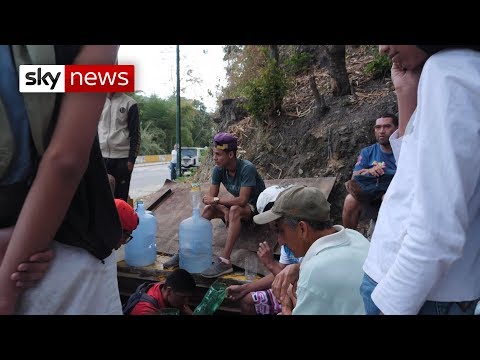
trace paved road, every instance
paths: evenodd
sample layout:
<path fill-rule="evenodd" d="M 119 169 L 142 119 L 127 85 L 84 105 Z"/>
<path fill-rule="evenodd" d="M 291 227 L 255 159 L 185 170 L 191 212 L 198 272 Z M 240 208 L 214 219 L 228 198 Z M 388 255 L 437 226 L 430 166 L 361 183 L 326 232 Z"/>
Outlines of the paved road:
<path fill-rule="evenodd" d="M 167 163 L 149 163 L 147 164 L 139 164 L 135 165 L 132 175 L 129 194 L 132 199 L 136 200 L 159 190 L 163 185 L 166 179 L 170 177 L 170 171 Z"/>

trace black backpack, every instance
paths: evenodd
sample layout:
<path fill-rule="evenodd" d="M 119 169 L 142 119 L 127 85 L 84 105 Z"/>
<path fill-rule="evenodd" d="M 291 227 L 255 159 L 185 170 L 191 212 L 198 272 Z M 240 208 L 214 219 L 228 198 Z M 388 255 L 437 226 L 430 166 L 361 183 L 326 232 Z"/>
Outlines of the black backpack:
<path fill-rule="evenodd" d="M 139 302 L 143 301 L 147 302 L 151 304 L 157 308 L 159 308 L 159 305 L 156 299 L 151 296 L 147 294 L 148 289 L 156 283 L 146 282 L 138 286 L 134 293 L 130 296 L 126 303 L 122 306 L 122 310 L 124 315 L 129 315 L 131 311 L 135 306 Z"/>

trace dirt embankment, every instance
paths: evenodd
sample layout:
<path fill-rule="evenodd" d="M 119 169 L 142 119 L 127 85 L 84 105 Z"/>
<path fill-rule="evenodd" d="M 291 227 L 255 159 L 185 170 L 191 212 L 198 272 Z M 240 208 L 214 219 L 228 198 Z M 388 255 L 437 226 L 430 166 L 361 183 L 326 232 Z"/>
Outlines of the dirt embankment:
<path fill-rule="evenodd" d="M 217 119 L 220 130 L 234 133 L 239 137 L 240 156 L 253 162 L 265 179 L 276 179 L 327 176 L 336 176 L 336 182 L 329 199 L 332 205 L 332 217 L 335 223 L 341 223 L 341 212 L 346 194 L 344 182 L 350 179 L 354 164 L 361 149 L 375 142 L 373 134 L 373 126 L 376 119 L 385 112 L 397 113 L 396 98 L 389 78 L 371 79 L 364 74 L 364 67 L 373 58 L 360 47 L 347 52 L 347 67 L 354 94 L 342 97 L 333 97 L 329 88 L 330 81 L 325 69 L 315 68 L 318 89 L 325 95 L 326 104 L 329 108 L 328 112 L 321 116 L 315 114 L 315 101 L 308 82 L 308 75 L 300 76 L 296 78 L 294 87 L 286 97 L 283 106 L 285 112 L 260 124 L 247 114 L 240 107 L 241 102 L 229 100 L 224 102 L 224 108 L 219 112 L 225 115 Z M 196 176 L 202 181 L 208 181 L 213 162 L 210 156 Z"/>

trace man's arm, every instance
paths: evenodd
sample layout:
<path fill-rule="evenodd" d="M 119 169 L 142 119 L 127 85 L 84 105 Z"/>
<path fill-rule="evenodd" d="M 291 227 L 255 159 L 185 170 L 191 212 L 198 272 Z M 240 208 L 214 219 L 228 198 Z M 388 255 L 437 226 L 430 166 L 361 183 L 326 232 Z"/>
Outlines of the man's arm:
<path fill-rule="evenodd" d="M 354 170 L 352 174 L 352 178 L 358 175 L 366 175 L 368 174 L 372 176 L 378 177 L 384 174 L 384 165 L 378 164 L 372 166 L 369 162 L 369 152 L 371 148 L 367 147 L 362 149 L 360 154 L 355 165 Z"/>
<path fill-rule="evenodd" d="M 415 132 L 418 136 L 419 147 L 416 155 L 418 163 L 411 209 L 405 225 L 406 233 L 393 265 L 372 293 L 372 299 L 384 314 L 417 314 L 430 292 L 448 271 L 450 266 L 462 256 L 466 239 L 466 233 L 476 214 L 476 209 L 469 208 L 479 183 L 480 175 L 480 158 L 473 149 L 480 148 L 480 124 L 478 117 L 480 106 L 478 100 L 480 93 L 478 85 L 464 73 L 471 70 L 458 69 L 457 75 L 444 75 L 445 69 L 452 66 L 440 62 L 426 65 L 419 91 L 419 103 L 415 117 Z"/>
<path fill-rule="evenodd" d="M 265 240 L 264 242 L 260 243 L 257 252 L 258 257 L 261 262 L 273 275 L 277 275 L 284 267 L 285 269 L 286 264 L 281 263 L 278 261 L 276 261 L 273 255 L 273 250 Z"/>
<path fill-rule="evenodd" d="M 287 291 L 287 295 L 284 298 L 281 304 L 281 314 L 284 315 L 292 315 L 292 312 L 296 305 L 297 300 L 296 295 L 296 289 L 294 289 L 294 285 L 290 284 Z"/>
<path fill-rule="evenodd" d="M 128 162 L 132 163 L 132 169 L 129 171 L 132 171 L 137 157 L 139 152 L 140 144 L 140 122 L 139 115 L 138 106 L 139 105 L 135 104 L 130 107 L 128 114 L 128 127 L 130 139 L 130 146 Z"/>
<path fill-rule="evenodd" d="M 290 284 L 294 284 L 299 278 L 300 264 L 292 264 L 285 266 L 285 268 L 276 275 L 274 280 L 272 284 L 272 291 L 275 296 L 279 301 L 283 300 L 287 293 L 288 288 Z"/>
<path fill-rule="evenodd" d="M 248 203 L 252 189 L 251 187 L 241 187 L 240 189 L 240 193 L 238 197 L 220 198 L 218 202 L 219 205 L 223 205 L 229 208 L 234 205 L 242 206 L 246 206 Z"/>
<path fill-rule="evenodd" d="M 270 288 L 272 284 L 274 278 L 274 274 L 269 274 L 257 280 L 252 282 L 239 285 L 232 285 L 227 288 L 227 293 L 229 298 L 233 301 L 239 300 L 244 297 L 248 293 L 262 290 L 266 290 Z"/>
<path fill-rule="evenodd" d="M 212 197 L 216 197 L 219 193 L 220 185 L 211 184 L 210 188 L 209 189 L 209 195 Z"/>
<path fill-rule="evenodd" d="M 51 141 L 42 158 L 35 178 L 21 211 L 0 268 L 0 314 L 12 314 L 14 309 L 19 291 L 10 279 L 11 274 L 15 272 L 19 264 L 28 260 L 31 255 L 48 247 L 63 220 L 73 196 L 87 167 L 90 151 L 97 131 L 98 121 L 105 102 L 106 93 L 66 93 L 63 97 L 56 126 Z M 85 45 L 75 60 L 75 64 L 114 64 L 117 56 L 118 46 L 96 45 Z M 45 204 L 48 204 L 48 211 L 45 211 Z"/>

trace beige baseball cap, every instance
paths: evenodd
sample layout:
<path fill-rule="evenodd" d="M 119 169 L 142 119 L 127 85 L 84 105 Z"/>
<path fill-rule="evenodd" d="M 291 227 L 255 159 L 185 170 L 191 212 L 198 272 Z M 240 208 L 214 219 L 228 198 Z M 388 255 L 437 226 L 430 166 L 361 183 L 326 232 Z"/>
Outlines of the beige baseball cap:
<path fill-rule="evenodd" d="M 304 220 L 314 222 L 324 222 L 330 220 L 330 205 L 319 188 L 300 185 L 295 185 L 283 191 L 279 194 L 272 209 L 257 215 L 253 219 L 256 224 L 266 224 L 283 217 L 286 217 L 298 220 Z"/>

